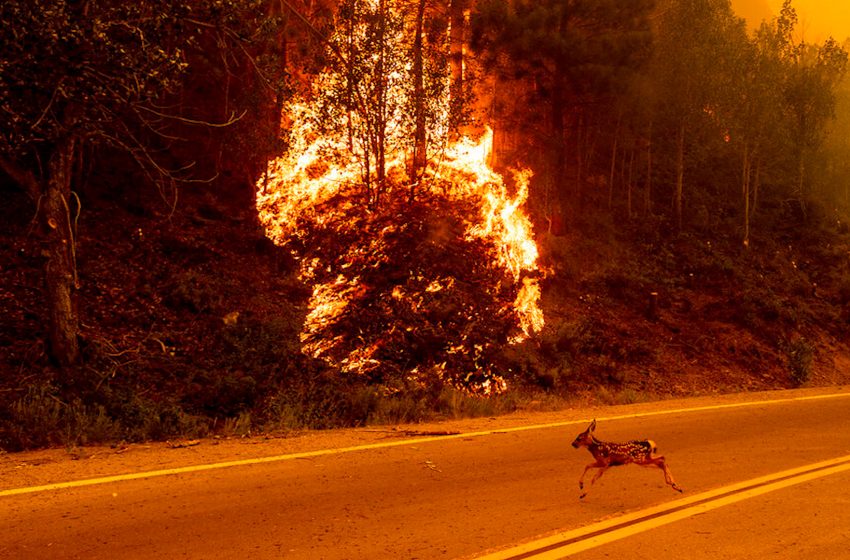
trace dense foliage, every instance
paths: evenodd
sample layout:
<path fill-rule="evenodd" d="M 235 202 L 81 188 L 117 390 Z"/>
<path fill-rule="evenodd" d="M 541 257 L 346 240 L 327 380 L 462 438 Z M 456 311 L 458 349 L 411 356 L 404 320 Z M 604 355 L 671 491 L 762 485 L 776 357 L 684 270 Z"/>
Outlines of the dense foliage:
<path fill-rule="evenodd" d="M 818 46 L 797 39 L 797 18 L 790 0 L 777 17 L 748 33 L 743 20 L 735 16 L 728 0 L 676 0 L 618 3 L 616 8 L 599 1 L 525 3 L 505 0 L 481 1 L 472 18 L 472 38 L 478 54 L 504 79 L 497 82 L 495 101 L 497 121 L 537 123 L 537 127 L 520 129 L 519 153 L 505 150 L 502 160 L 528 156 L 528 145 L 545 149 L 559 178 L 568 167 L 575 180 L 537 191 L 547 220 L 561 213 L 577 213 L 587 199 L 631 218 L 656 214 L 671 217 L 679 231 L 695 221 L 705 205 L 710 213 L 725 206 L 740 215 L 744 241 L 748 243 L 750 218 L 763 197 L 792 200 L 804 210 L 811 201 L 829 205 L 849 203 L 842 194 L 811 171 L 833 166 L 822 148 L 827 137 L 841 138 L 842 132 L 832 128 L 837 88 L 846 73 L 847 53 L 833 38 Z M 551 114 L 542 118 L 536 100 L 545 103 Z"/>

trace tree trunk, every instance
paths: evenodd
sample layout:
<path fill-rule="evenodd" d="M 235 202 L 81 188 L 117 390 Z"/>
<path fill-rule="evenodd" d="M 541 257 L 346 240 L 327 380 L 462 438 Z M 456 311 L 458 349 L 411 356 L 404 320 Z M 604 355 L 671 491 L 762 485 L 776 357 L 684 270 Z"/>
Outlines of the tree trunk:
<path fill-rule="evenodd" d="M 354 83 L 355 75 L 354 71 L 355 63 L 354 40 L 354 33 L 355 29 L 354 22 L 354 18 L 351 18 L 347 32 L 347 46 L 346 91 L 346 104 L 347 116 L 346 123 L 349 149 L 352 153 L 355 151 L 354 142 L 353 114 L 355 105 L 354 98 Z"/>
<path fill-rule="evenodd" d="M 583 205 L 584 156 L 584 144 L 583 140 L 584 136 L 583 130 L 584 122 L 583 116 L 580 111 L 577 117 L 577 126 L 575 151 L 576 159 L 575 186 L 575 191 L 574 196 L 577 204 L 577 208 L 581 209 Z M 560 146 L 560 150 L 567 150 L 565 137 Z M 562 157 L 566 159 L 566 154 Z"/>
<path fill-rule="evenodd" d="M 626 212 L 629 218 L 629 222 L 634 217 L 634 213 L 632 210 L 632 177 L 634 176 L 635 164 L 635 148 L 633 144 L 629 154 L 629 172 L 626 178 Z"/>
<path fill-rule="evenodd" d="M 284 152 L 285 146 L 280 128 L 281 118 L 286 101 L 286 89 L 282 82 L 276 87 L 275 94 L 275 100 L 272 117 L 273 126 L 269 126 L 271 152 L 268 156 L 275 157 Z M 279 49 L 280 61 L 281 66 L 286 70 L 288 69 L 288 52 L 287 27 L 285 23 L 281 27 L 278 37 L 277 49 Z M 270 2 L 273 7 L 277 2 Z"/>
<path fill-rule="evenodd" d="M 565 141 L 565 131 L 563 97 L 563 81 L 560 73 L 556 71 L 553 80 L 551 99 L 551 117 L 552 144 L 550 148 L 550 153 L 553 160 L 552 168 L 553 174 L 557 181 L 561 181 L 565 176 L 566 165 L 564 149 Z M 577 209 L 577 201 L 572 200 L 573 209 Z"/>
<path fill-rule="evenodd" d="M 77 139 L 69 138 L 60 142 L 48 163 L 48 177 L 43 195 L 41 219 L 44 242 L 42 254 L 45 258 L 44 273 L 46 302 L 49 314 L 47 340 L 49 356 L 59 365 L 64 367 L 80 363 L 80 352 L 78 340 L 79 323 L 76 297 L 77 283 L 74 233 L 71 223 L 70 201 L 71 195 L 71 181 Z"/>
<path fill-rule="evenodd" d="M 464 42 L 466 22 L 466 11 L 468 0 L 451 0 L 450 11 L 449 63 L 450 67 L 450 99 L 451 115 L 450 120 L 452 132 L 460 134 L 459 124 L 464 113 L 463 99 L 464 83 Z"/>
<path fill-rule="evenodd" d="M 410 197 L 411 201 L 415 196 L 415 185 L 419 182 L 420 173 L 426 165 L 426 126 L 423 57 L 423 33 L 424 13 L 426 0 L 419 0 L 416 23 L 416 34 L 414 42 L 413 55 L 414 103 L 415 124 L 414 141 L 410 180 L 411 184 Z"/>
<path fill-rule="evenodd" d="M 683 188 L 684 166 L 684 147 L 686 126 L 684 122 L 681 122 L 678 133 L 677 147 L 676 170 L 675 210 L 676 223 L 678 231 L 682 231 Z"/>
<path fill-rule="evenodd" d="M 611 210 L 613 203 L 613 194 L 615 179 L 615 174 L 617 159 L 617 155 L 619 144 L 619 138 L 621 118 L 622 117 L 618 116 L 614 132 L 614 137 L 612 146 L 611 161 L 608 188 L 608 209 Z"/>
<path fill-rule="evenodd" d="M 799 202 L 803 211 L 804 219 L 806 215 L 805 179 L 805 153 L 803 148 L 800 148 L 798 163 L 798 175 L 797 180 L 796 193 L 799 198 Z"/>
<path fill-rule="evenodd" d="M 381 197 L 386 187 L 386 144 L 387 122 L 387 93 L 386 85 L 388 81 L 386 74 L 385 63 L 387 51 L 386 36 L 386 21 L 387 15 L 386 0 L 379 0 L 378 7 L 379 26 L 378 51 L 378 58 L 376 68 L 376 98 L 375 133 L 375 144 L 374 148 L 376 162 L 375 163 L 376 176 L 374 193 L 373 208 L 379 207 Z"/>
<path fill-rule="evenodd" d="M 749 247 L 750 212 L 751 182 L 751 165 L 749 148 L 749 144 L 745 142 L 743 148 L 742 183 L 742 188 L 744 212 L 744 234 L 743 243 L 745 247 Z"/>
<path fill-rule="evenodd" d="M 652 167 L 653 163 L 652 142 L 653 121 L 650 121 L 648 129 L 647 150 L 646 184 L 644 195 L 644 211 L 647 216 L 651 215 L 652 211 L 652 202 L 651 198 L 652 192 Z"/>

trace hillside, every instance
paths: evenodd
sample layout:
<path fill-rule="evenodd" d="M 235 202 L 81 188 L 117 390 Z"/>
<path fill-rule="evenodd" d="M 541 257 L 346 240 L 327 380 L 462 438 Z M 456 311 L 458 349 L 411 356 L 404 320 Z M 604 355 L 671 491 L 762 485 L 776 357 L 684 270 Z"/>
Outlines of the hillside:
<path fill-rule="evenodd" d="M 2 369 L 0 435 L 4 449 L 101 441 L 153 439 L 213 433 L 245 434 L 251 431 L 419 420 L 445 416 L 487 414 L 553 401 L 588 400 L 613 403 L 692 395 L 846 383 L 850 374 L 847 329 L 850 318 L 850 234 L 843 222 L 811 208 L 804 222 L 786 207 L 763 208 L 754 226 L 749 249 L 742 248 L 732 217 L 706 217 L 688 232 L 676 235 L 661 217 L 616 222 L 609 215 L 589 212 L 555 236 L 538 227 L 542 264 L 550 272 L 543 282 L 544 331 L 522 344 L 503 348 L 494 361 L 508 375 L 509 392 L 488 401 L 447 387 L 407 388 L 394 393 L 342 376 L 300 353 L 299 334 L 310 292 L 298 279 L 294 258 L 267 240 L 258 224 L 251 189 L 231 187 L 184 192 L 172 214 L 154 190 L 117 186 L 88 188 L 77 223 L 77 251 L 85 365 L 62 374 L 48 362 L 43 345 L 44 323 L 39 252 L 29 221 L 35 208 L 23 193 L 8 185 L 1 223 Z"/>
<path fill-rule="evenodd" d="M 623 403 L 680 396 L 844 383 L 850 375 L 850 187 L 850 54 L 834 39 L 812 44 L 801 38 L 802 22 L 791 5 L 753 34 L 726 2 L 456 0 L 408 4 L 359 0 L 269 3 L 259 0 L 58 4 L 49 10 L 27 1 L 4 3 L 0 80 L 0 450 L 330 427 L 482 415 L 587 402 Z"/>

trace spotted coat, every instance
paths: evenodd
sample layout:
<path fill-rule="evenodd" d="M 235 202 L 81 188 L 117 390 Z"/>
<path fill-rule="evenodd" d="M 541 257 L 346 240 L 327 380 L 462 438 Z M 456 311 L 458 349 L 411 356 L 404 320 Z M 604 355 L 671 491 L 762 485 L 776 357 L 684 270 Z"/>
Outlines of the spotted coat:
<path fill-rule="evenodd" d="M 572 443 L 573 448 L 586 447 L 595 460 L 586 466 L 579 480 L 579 489 L 584 490 L 584 478 L 588 470 L 594 468 L 599 469 L 591 480 L 591 485 L 602 476 L 608 468 L 633 463 L 641 466 L 656 467 L 662 470 L 664 474 L 665 482 L 677 491 L 682 492 L 681 488 L 676 484 L 663 456 L 656 456 L 657 446 L 653 440 L 634 440 L 624 443 L 605 442 L 598 439 L 593 435 L 596 425 L 595 419 L 585 431 L 579 434 Z M 587 494 L 587 490 L 581 494 L 579 498 L 584 498 Z"/>

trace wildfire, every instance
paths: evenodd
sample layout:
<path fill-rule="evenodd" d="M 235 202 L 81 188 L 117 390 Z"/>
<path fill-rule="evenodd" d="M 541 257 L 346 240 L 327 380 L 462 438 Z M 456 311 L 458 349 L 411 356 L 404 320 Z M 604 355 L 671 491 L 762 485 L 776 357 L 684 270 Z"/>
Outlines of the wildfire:
<path fill-rule="evenodd" d="M 429 183 L 453 202 L 478 208 L 478 212 L 469 216 L 465 236 L 468 240 L 482 240 L 494 248 L 490 257 L 508 273 L 518 287 L 510 311 L 516 318 L 520 330 L 508 338 L 510 343 L 520 343 L 544 326 L 537 272 L 538 251 L 532 236 L 532 226 L 523 206 L 527 198 L 530 170 L 515 172 L 513 194 L 500 175 L 486 165 L 493 133 L 488 129 L 478 142 L 465 138 L 448 148 L 440 165 L 432 165 L 428 170 Z M 289 153 L 270 162 L 267 174 L 258 185 L 257 203 L 260 219 L 269 237 L 279 244 L 293 246 L 293 241 L 307 236 L 307 226 L 333 228 L 342 221 L 355 203 L 356 165 L 327 165 L 326 147 L 334 143 L 318 136 L 309 144 L 310 134 L 301 134 L 295 148 Z M 363 246 L 347 246 L 336 267 L 304 252 L 300 263 L 302 280 L 314 286 L 301 336 L 304 353 L 323 359 L 350 374 L 368 374 L 381 366 L 379 341 L 356 345 L 349 351 L 340 353 L 340 335 L 329 335 L 329 327 L 338 323 L 352 300 L 363 290 L 360 277 L 349 273 L 352 261 L 366 259 L 375 267 L 388 261 L 387 236 L 395 233 L 397 225 L 385 226 Z M 457 281 L 454 277 L 412 278 L 419 291 L 400 284 L 393 286 L 389 295 L 391 300 L 406 301 L 415 308 L 423 306 L 422 296 L 453 290 Z M 504 379 L 488 371 L 475 384 L 478 391 L 486 394 L 503 391 L 506 386 Z M 408 373 L 412 376 L 446 375 L 444 362 L 425 368 L 415 367 Z M 449 355 L 465 352 L 465 333 L 459 332 L 459 341 L 445 340 L 445 350 Z M 472 348 L 471 357 L 481 368 L 487 368 L 480 348 Z M 456 373 L 463 382 L 471 382 L 468 374 Z M 340 272 L 324 280 L 319 280 L 338 268 Z"/>
<path fill-rule="evenodd" d="M 528 277 L 521 278 L 522 274 L 537 271 L 538 250 L 532 234 L 532 223 L 522 208 L 528 197 L 528 185 L 533 173 L 529 169 L 515 170 L 513 174 L 517 192 L 512 197 L 502 177 L 487 165 L 492 148 L 493 130 L 488 127 L 481 139 L 477 143 L 466 137 L 448 148 L 446 157 L 436 172 L 451 176 L 452 196 L 457 199 L 471 199 L 480 201 L 480 222 L 470 224 L 466 236 L 485 239 L 494 243 L 498 249 L 498 262 L 512 274 L 516 282 L 522 281 L 522 286 L 514 303 L 514 307 L 519 318 L 522 334 L 512 338 L 513 343 L 524 341 L 533 332 L 539 332 L 544 325 L 543 313 L 539 307 L 540 291 L 537 279 Z"/>
<path fill-rule="evenodd" d="M 388 369 L 396 376 L 415 382 L 431 376 L 487 394 L 505 390 L 505 380 L 493 370 L 489 360 L 499 346 L 497 339 L 517 344 L 543 328 L 544 318 L 540 306 L 538 255 L 530 221 L 524 209 L 531 174 L 529 170 L 514 171 L 510 183 L 488 165 L 493 135 L 489 128 L 477 139 L 464 137 L 455 142 L 442 141 L 430 148 L 427 166 L 416 180 L 416 201 L 459 210 L 445 224 L 448 233 L 434 232 L 434 209 L 411 215 L 410 142 L 392 141 L 383 161 L 384 180 L 377 180 L 375 146 L 355 134 L 367 120 L 351 110 L 341 118 L 342 126 L 328 126 L 314 100 L 325 90 L 343 91 L 330 73 L 318 76 L 311 99 L 294 102 L 285 111 L 291 131 L 287 153 L 269 162 L 266 173 L 257 184 L 257 209 L 267 236 L 280 246 L 288 246 L 300 261 L 300 279 L 313 288 L 301 335 L 302 351 L 347 373 L 383 380 Z M 434 246 L 452 238 L 455 225 L 461 225 L 463 249 L 450 249 L 487 262 L 433 258 L 429 262 L 417 263 L 423 249 L 438 251 Z M 394 134 L 405 128 L 404 89 L 387 91 L 387 130 Z M 465 271 L 474 269 L 489 284 L 477 305 L 469 296 L 476 283 L 462 282 Z M 430 137 L 447 138 L 445 126 L 437 122 L 429 132 Z M 504 322 L 516 324 L 515 332 L 502 336 Z M 433 236 L 438 241 L 406 250 L 404 244 L 424 243 Z M 420 333 L 409 322 L 415 320 L 430 326 Z M 442 106 L 448 107 L 446 87 Z M 363 318 L 370 313 L 373 325 Z"/>

